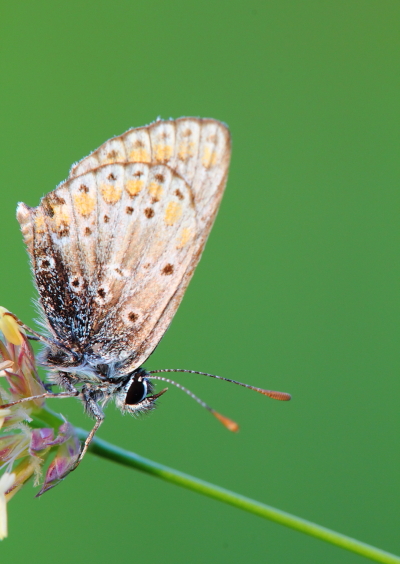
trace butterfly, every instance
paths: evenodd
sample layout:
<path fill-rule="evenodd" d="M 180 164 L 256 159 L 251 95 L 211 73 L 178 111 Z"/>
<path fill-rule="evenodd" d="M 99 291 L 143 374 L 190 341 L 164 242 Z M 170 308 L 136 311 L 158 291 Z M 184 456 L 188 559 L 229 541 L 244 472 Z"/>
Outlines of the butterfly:
<path fill-rule="evenodd" d="M 82 448 L 77 463 L 82 459 L 95 433 L 104 419 L 104 406 L 113 399 L 122 412 L 136 414 L 152 409 L 157 399 L 166 389 L 155 394 L 154 379 L 170 383 L 187 393 L 216 417 L 230 430 L 237 430 L 237 424 L 214 410 L 181 385 L 159 374 L 169 372 L 189 372 L 229 381 L 251 389 L 275 399 L 289 400 L 289 394 L 261 389 L 226 378 L 190 370 L 171 369 L 147 371 L 142 366 L 155 349 L 171 322 L 200 258 L 217 213 L 227 180 L 231 149 L 230 133 L 226 125 L 215 119 L 183 118 L 174 120 L 159 120 L 145 127 L 135 128 L 109 140 L 72 167 L 68 179 L 42 198 L 39 207 L 31 208 L 21 202 L 17 207 L 17 216 L 31 261 L 44 333 L 40 334 L 19 322 L 32 338 L 43 342 L 44 348 L 38 356 L 38 363 L 49 371 L 49 381 L 65 390 L 59 393 L 47 392 L 40 397 L 76 397 L 81 400 L 87 413 L 95 419 L 95 423 Z"/>

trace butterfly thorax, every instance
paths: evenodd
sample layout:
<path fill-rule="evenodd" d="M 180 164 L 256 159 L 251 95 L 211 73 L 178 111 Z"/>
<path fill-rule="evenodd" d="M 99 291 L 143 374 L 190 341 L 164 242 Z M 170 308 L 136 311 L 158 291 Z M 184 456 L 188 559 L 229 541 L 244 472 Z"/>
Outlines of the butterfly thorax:
<path fill-rule="evenodd" d="M 78 347 L 70 348 L 64 345 L 56 346 L 59 344 L 54 340 L 54 346 L 47 346 L 42 350 L 38 356 L 38 362 L 44 368 L 52 370 L 63 371 L 76 374 L 80 377 L 82 381 L 93 382 L 101 382 L 105 380 L 120 380 L 121 378 L 130 374 L 139 366 L 133 362 L 136 356 L 134 351 L 125 358 L 108 358 L 94 352 L 91 347 Z"/>
<path fill-rule="evenodd" d="M 70 391 L 74 389 L 78 391 L 86 411 L 91 415 L 95 415 L 96 408 L 95 404 L 105 405 L 113 398 L 117 406 L 121 411 L 135 414 L 152 409 L 159 394 L 153 395 L 154 387 L 151 381 L 147 378 L 148 374 L 142 366 L 126 374 L 123 369 L 124 363 L 114 362 L 107 364 L 90 362 L 85 354 L 79 356 L 60 349 L 47 347 L 39 354 L 38 361 L 41 366 L 49 370 L 48 378 L 50 382 Z"/>

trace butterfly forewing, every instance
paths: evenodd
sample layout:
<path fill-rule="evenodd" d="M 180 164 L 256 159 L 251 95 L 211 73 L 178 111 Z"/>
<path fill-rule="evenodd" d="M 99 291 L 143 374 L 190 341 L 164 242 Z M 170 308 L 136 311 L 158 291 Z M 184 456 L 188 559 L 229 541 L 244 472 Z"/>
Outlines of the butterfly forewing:
<path fill-rule="evenodd" d="M 158 343 L 173 317 L 200 256 L 217 211 L 226 181 L 230 152 L 228 129 L 218 121 L 192 118 L 182 118 L 175 121 L 158 121 L 149 126 L 131 130 L 119 137 L 113 138 L 72 168 L 69 179 L 43 198 L 40 206 L 32 209 L 20 203 L 18 216 L 32 262 L 42 306 L 53 333 L 70 345 L 105 362 L 126 360 L 123 371 L 131 370 L 143 363 Z"/>

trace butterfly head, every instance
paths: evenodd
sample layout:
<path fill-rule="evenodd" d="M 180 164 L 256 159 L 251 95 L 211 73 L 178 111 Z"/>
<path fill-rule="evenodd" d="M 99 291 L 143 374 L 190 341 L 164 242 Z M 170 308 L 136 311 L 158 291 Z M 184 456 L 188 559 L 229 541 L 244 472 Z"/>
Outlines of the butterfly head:
<path fill-rule="evenodd" d="M 132 414 L 137 414 L 144 413 L 155 408 L 155 402 L 157 398 L 167 391 L 167 388 L 156 394 L 154 394 L 154 384 L 147 378 L 148 374 L 143 368 L 139 368 L 132 373 L 124 380 L 120 389 L 115 395 L 116 406 L 122 411 Z"/>

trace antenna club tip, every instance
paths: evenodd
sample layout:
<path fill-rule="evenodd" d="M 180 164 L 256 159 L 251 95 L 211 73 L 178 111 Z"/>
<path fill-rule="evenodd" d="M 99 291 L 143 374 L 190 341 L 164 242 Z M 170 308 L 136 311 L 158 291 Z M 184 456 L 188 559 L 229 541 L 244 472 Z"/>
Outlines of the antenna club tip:
<path fill-rule="evenodd" d="M 273 399 L 280 401 L 287 401 L 291 400 L 291 395 L 287 393 L 283 392 L 275 391 L 260 389 L 256 389 L 256 391 Z"/>
<path fill-rule="evenodd" d="M 236 422 L 232 420 L 213 410 L 212 413 L 227 429 L 233 432 L 238 432 L 239 430 L 239 426 Z"/>

